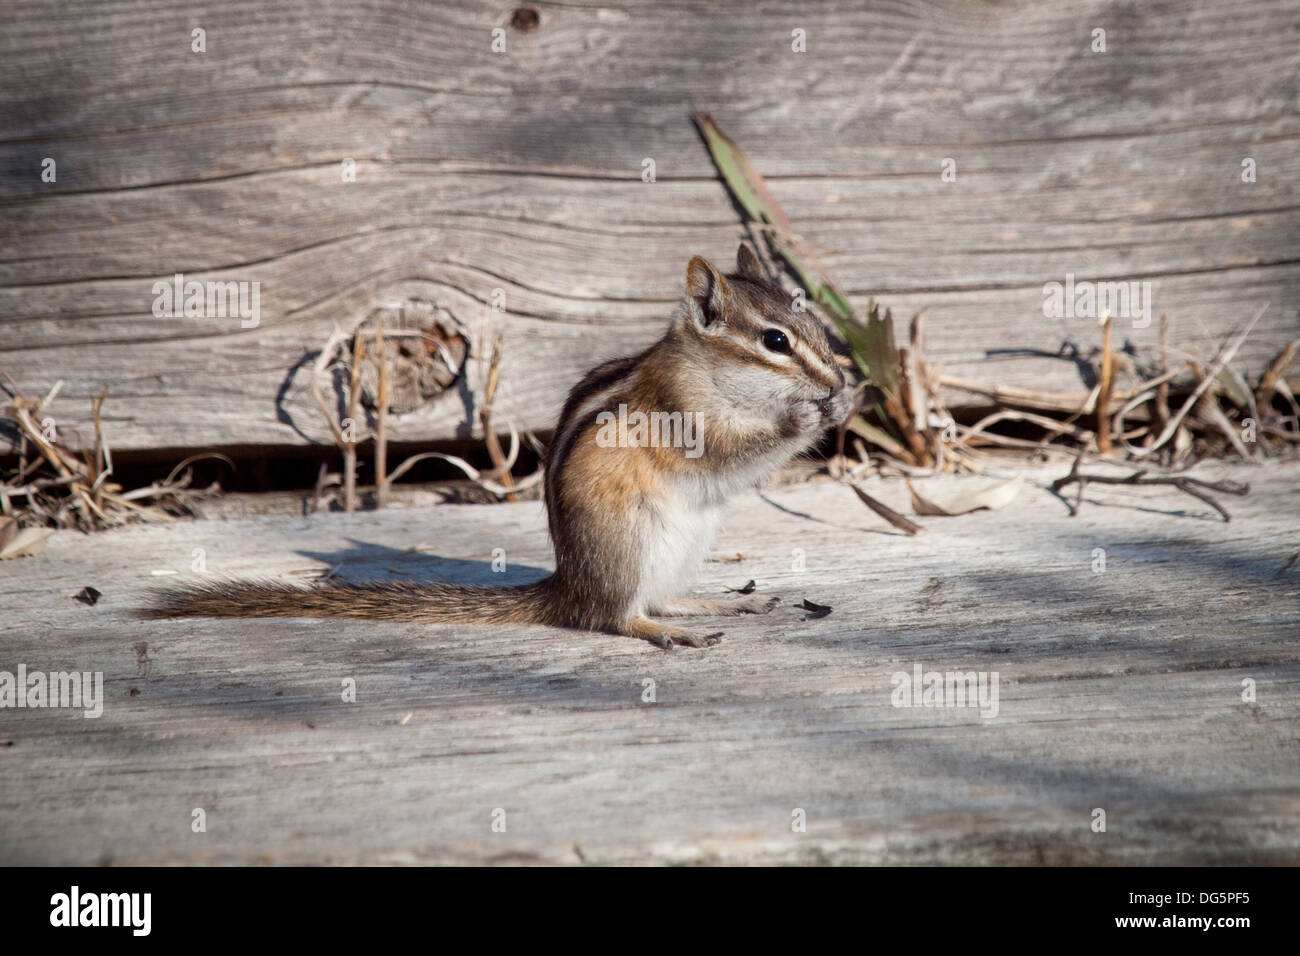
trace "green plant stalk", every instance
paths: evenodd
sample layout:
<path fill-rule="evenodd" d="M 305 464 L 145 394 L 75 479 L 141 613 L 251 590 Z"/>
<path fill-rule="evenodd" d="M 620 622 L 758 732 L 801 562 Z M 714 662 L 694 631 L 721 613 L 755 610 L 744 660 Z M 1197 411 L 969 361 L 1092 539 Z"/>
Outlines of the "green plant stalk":
<path fill-rule="evenodd" d="M 826 310 L 849 347 L 855 363 L 864 378 L 885 389 L 896 392 L 898 356 L 886 323 L 873 311 L 865 324 L 858 319 L 845 295 L 817 263 L 807 243 L 795 236 L 788 217 L 741 149 L 721 131 L 708 114 L 698 113 L 695 120 L 712 158 L 730 191 L 751 220 L 771 228 L 765 230 L 775 251 L 792 269 L 812 299 Z"/>

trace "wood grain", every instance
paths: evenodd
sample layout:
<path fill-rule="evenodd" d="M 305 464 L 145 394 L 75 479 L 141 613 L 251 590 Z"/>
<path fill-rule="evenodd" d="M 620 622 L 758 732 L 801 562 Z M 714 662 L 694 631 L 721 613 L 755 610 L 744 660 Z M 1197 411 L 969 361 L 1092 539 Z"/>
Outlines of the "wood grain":
<path fill-rule="evenodd" d="M 1090 486 L 1079 518 L 1046 489 L 1066 468 L 1031 468 L 1022 496 L 1007 510 L 924 520 L 914 539 L 887 526 L 843 487 L 823 482 L 772 488 L 732 504 L 716 552 L 744 560 L 707 564 L 701 589 L 713 593 L 755 577 L 760 592 L 784 594 L 786 604 L 770 616 L 717 622 L 728 636 L 715 649 L 663 652 L 631 639 L 541 628 L 457 628 L 349 621 L 139 621 L 130 616 L 152 586 L 188 579 L 199 547 L 209 574 L 286 577 L 338 566 L 344 577 L 522 583 L 552 566 L 538 503 L 187 522 L 86 536 L 58 531 L 44 554 L 0 567 L 0 670 L 102 670 L 107 701 L 97 720 L 66 710 L 0 710 L 0 863 L 849 863 L 1290 864 L 1300 863 L 1300 650 L 1300 567 L 1295 564 L 1300 467 L 1273 462 L 1262 467 L 1203 465 L 1200 477 L 1251 481 L 1229 524 L 1175 490 Z M 893 707 L 893 673 L 924 669 L 999 672 L 1000 711 L 988 721 L 969 709 Z M 901 509 L 908 494 L 899 480 L 872 480 L 868 492 Z M 922 487 L 936 495 L 993 478 L 944 478 Z M 834 609 L 817 621 L 793 607 L 805 598 Z M 71 599 L 87 584 L 105 595 L 94 608 Z M 506 549 L 507 572 L 489 570 L 495 547 Z M 190 832 L 193 809 L 206 810 L 207 832 Z M 342 680 L 356 680 L 357 702 L 341 702 Z M 1106 833 L 1091 831 L 1094 808 L 1107 811 Z M 791 832 L 793 810 L 806 811 L 807 832 Z M 506 811 L 506 832 L 491 831 L 494 809 Z M 1256 682 L 1255 702 L 1241 700 L 1244 678 Z M 644 680 L 654 680 L 655 703 L 643 702 Z M 1096 548 L 1107 551 L 1105 571 L 1094 572 Z"/>
<path fill-rule="evenodd" d="M 116 450 L 298 444 L 326 440 L 302 368 L 336 324 L 348 329 L 376 307 L 420 296 L 453 312 L 479 351 L 497 328 L 506 335 L 496 421 L 549 428 L 566 388 L 591 364 L 651 342 L 666 321 L 692 253 L 728 260 L 745 232 L 688 119 L 705 108 L 749 154 L 791 216 L 859 306 L 875 295 L 901 315 L 928 306 L 931 354 L 952 375 L 988 383 L 1068 390 L 1081 385 L 1077 363 L 1057 356 L 1068 342 L 1086 351 L 1099 341 L 1092 321 L 1044 319 L 1041 286 L 1066 277 L 1153 282 L 1155 319 L 1147 329 L 1116 329 L 1118 345 L 1155 346 L 1161 311 L 1173 317 L 1173 346 L 1204 358 L 1263 301 L 1273 303 L 1239 358 L 1252 373 L 1300 331 L 1299 4 L 1293 0 L 1181 4 L 896 2 L 884 5 L 678 2 L 666 7 L 539 3 L 541 26 L 527 35 L 509 29 L 510 8 L 469 0 L 413 8 L 401 3 L 233 2 L 196 13 L 172 0 L 24 4 L 0 36 L 0 361 L 32 394 L 66 381 L 54 418 L 85 431 L 90 397 L 107 384 L 109 439 Z M 151 285 L 180 272 L 190 278 L 259 281 L 262 318 L 255 330 L 231 320 L 154 318 Z M 472 436 L 483 368 L 472 360 L 466 387 L 392 423 L 395 441 Z M 207 53 L 190 52 L 190 30 L 207 30 Z M 40 181 L 42 158 L 57 160 L 57 183 Z M 1107 30 L 1107 53 L 1090 52 L 1093 28 Z M 794 28 L 807 30 L 808 53 L 790 52 Z M 506 28 L 507 51 L 490 52 L 492 28 Z M 1241 161 L 1256 160 L 1257 182 L 1241 182 Z M 655 159 L 657 182 L 641 182 L 642 159 Z M 342 182 L 342 160 L 356 160 L 357 182 Z M 956 182 L 939 179 L 944 158 L 956 160 Z M 505 313 L 490 308 L 494 288 L 505 291 Z"/>

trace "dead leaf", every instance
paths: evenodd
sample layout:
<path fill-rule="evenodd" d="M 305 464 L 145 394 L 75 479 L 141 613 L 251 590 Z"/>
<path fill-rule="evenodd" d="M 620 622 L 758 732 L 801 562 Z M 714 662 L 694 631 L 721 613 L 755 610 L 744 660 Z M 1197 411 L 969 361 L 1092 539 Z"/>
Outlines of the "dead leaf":
<path fill-rule="evenodd" d="M 870 441 L 896 458 L 907 460 L 910 456 L 907 449 L 884 430 L 859 417 L 854 417 L 846 426 L 848 430 Z"/>
<path fill-rule="evenodd" d="M 915 535 L 924 529 L 917 525 L 851 483 L 851 488 L 863 503 L 894 526 L 910 535 Z"/>
<path fill-rule="evenodd" d="M 0 551 L 0 560 L 4 560 L 37 554 L 43 550 L 47 539 L 54 533 L 54 529 L 30 527 L 18 531 Z"/>
<path fill-rule="evenodd" d="M 91 586 L 86 586 L 81 591 L 74 595 L 74 599 L 91 606 L 95 606 L 103 593 Z"/>
<path fill-rule="evenodd" d="M 1217 384 L 1222 387 L 1224 394 L 1239 408 L 1248 409 L 1253 399 L 1253 393 L 1239 371 L 1229 366 L 1224 366 L 1216 377 Z"/>
<path fill-rule="evenodd" d="M 828 616 L 833 610 L 832 606 L 818 604 L 805 598 L 800 604 L 796 605 L 797 608 L 811 612 L 802 620 L 808 620 L 819 619 Z"/>
<path fill-rule="evenodd" d="M 1016 498 L 1023 486 L 1023 476 L 1018 476 L 978 489 L 960 492 L 937 501 L 922 497 L 908 480 L 907 486 L 911 494 L 914 511 L 917 515 L 940 516 L 955 516 L 981 509 L 997 510 L 1004 507 Z"/>
<path fill-rule="evenodd" d="M 19 528 L 17 521 L 13 517 L 7 516 L 0 516 L 0 552 L 2 552 L 18 532 Z"/>

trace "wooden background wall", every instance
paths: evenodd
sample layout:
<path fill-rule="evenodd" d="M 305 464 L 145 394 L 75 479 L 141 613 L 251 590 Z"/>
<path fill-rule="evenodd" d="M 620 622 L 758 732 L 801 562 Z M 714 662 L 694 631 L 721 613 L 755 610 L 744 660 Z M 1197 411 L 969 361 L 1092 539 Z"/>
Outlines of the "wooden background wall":
<path fill-rule="evenodd" d="M 0 362 L 30 394 L 66 382 L 53 413 L 64 428 L 88 421 L 88 396 L 112 388 L 104 419 L 115 450 L 295 444 L 327 437 L 307 390 L 304 366 L 335 324 L 348 328 L 378 306 L 416 296 L 448 309 L 480 345 L 494 327 L 506 334 L 500 418 L 545 429 L 573 379 L 594 362 L 645 345 L 662 330 L 692 253 L 729 259 L 744 231 L 688 117 L 706 109 L 748 152 L 802 232 L 827 252 L 823 261 L 861 305 L 873 294 L 898 313 L 929 306 L 932 357 L 963 379 L 1068 390 L 1082 386 L 1075 363 L 1050 357 L 1065 343 L 1096 344 L 1092 322 L 1043 318 L 1042 283 L 1078 278 L 1152 280 L 1156 320 L 1146 330 L 1120 328 L 1120 342 L 1156 344 L 1161 311 L 1174 319 L 1174 343 L 1209 356 L 1227 331 L 1267 300 L 1272 305 L 1240 355 L 1253 371 L 1300 331 L 1300 67 L 1300 5 L 1292 0 L 1188 2 L 811 2 L 535 3 L 537 28 L 518 30 L 512 3 L 348 0 L 184 4 L 169 0 L 9 0 L 0 30 Z M 180 272 L 188 278 L 260 281 L 261 325 L 243 330 L 236 320 L 154 318 L 152 284 Z M 482 372 L 475 361 L 465 388 L 398 422 L 396 438 L 437 439 L 469 435 Z M 806 30 L 807 53 L 791 52 L 793 29 Z M 642 159 L 655 159 L 657 182 L 641 182 Z M 206 30 L 206 53 L 191 52 L 193 28 Z M 956 160 L 956 182 L 940 181 L 943 158 Z M 1240 181 L 1245 157 L 1257 162 L 1257 182 Z M 1094 28 L 1106 30 L 1106 53 L 1091 52 Z M 44 158 L 56 160 L 57 182 L 41 181 Z M 506 52 L 489 49 L 495 27 L 505 28 Z M 356 160 L 356 183 L 342 182 L 341 162 Z M 505 291 L 505 313 L 488 308 L 495 288 Z"/>

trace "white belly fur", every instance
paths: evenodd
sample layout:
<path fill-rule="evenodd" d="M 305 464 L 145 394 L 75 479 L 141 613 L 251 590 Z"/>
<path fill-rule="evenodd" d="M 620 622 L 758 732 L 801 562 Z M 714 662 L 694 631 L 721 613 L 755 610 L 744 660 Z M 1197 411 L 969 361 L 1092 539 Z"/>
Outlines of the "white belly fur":
<path fill-rule="evenodd" d="M 675 499 L 666 503 L 644 522 L 645 534 L 641 583 L 633 612 L 641 614 L 688 592 L 695 579 L 713 541 L 720 520 L 722 505 L 736 492 L 756 487 L 801 449 L 806 442 L 796 440 L 737 470 L 719 475 L 701 476 L 686 480 L 676 489 Z"/>
<path fill-rule="evenodd" d="M 666 603 L 686 592 L 697 575 L 713 539 L 720 517 L 720 508 L 715 505 L 703 505 L 688 501 L 679 501 L 657 513 L 646 525 L 641 583 L 636 602 L 636 612 L 643 614 L 646 610 Z"/>

